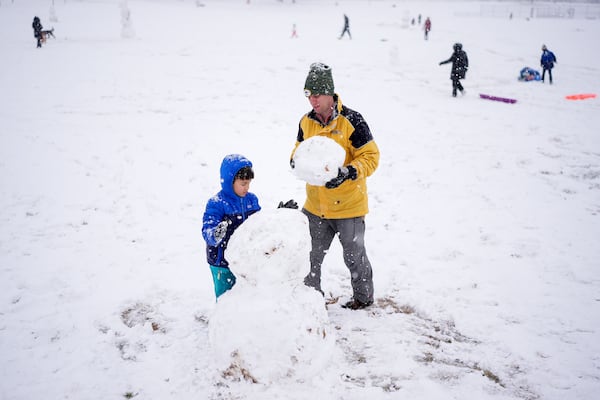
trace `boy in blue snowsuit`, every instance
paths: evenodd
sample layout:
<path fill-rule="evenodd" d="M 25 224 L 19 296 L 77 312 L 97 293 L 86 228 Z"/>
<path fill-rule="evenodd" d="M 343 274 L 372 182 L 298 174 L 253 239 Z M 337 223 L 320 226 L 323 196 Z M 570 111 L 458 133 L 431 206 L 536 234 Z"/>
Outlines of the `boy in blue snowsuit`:
<path fill-rule="evenodd" d="M 256 195 L 248 191 L 254 175 L 251 162 L 243 156 L 238 154 L 232 154 L 226 156 L 223 160 L 220 168 L 221 184 L 222 189 L 215 195 L 208 200 L 203 218 L 202 235 L 207 244 L 206 248 L 207 260 L 210 266 L 213 278 L 216 298 L 234 286 L 236 281 L 236 277 L 229 268 L 229 264 L 225 257 L 225 252 L 229 240 L 234 231 L 251 215 L 257 212 L 261 209 Z"/>
<path fill-rule="evenodd" d="M 543 69 L 542 76 L 542 82 L 544 82 L 546 71 L 548 71 L 549 78 L 549 82 L 551 85 L 553 81 L 552 76 L 552 69 L 556 60 L 554 53 L 547 49 L 546 45 L 542 45 L 542 53 L 540 63 Z"/>

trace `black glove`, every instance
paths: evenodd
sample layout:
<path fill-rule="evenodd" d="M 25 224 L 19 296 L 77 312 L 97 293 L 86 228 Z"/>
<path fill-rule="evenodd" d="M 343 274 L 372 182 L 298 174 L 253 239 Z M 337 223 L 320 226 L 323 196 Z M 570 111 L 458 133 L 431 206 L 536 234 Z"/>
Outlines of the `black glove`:
<path fill-rule="evenodd" d="M 354 180 L 357 178 L 357 170 L 351 165 L 347 165 L 349 166 L 339 168 L 338 172 L 338 176 L 332 179 L 325 184 L 325 188 L 331 189 L 339 187 L 343 182 L 349 179 Z"/>
<path fill-rule="evenodd" d="M 290 166 L 293 170 L 295 167 L 295 163 L 294 159 L 290 159 Z"/>
<path fill-rule="evenodd" d="M 281 200 L 277 208 L 281 208 L 298 209 L 298 204 L 292 198 L 285 203 L 282 202 Z"/>

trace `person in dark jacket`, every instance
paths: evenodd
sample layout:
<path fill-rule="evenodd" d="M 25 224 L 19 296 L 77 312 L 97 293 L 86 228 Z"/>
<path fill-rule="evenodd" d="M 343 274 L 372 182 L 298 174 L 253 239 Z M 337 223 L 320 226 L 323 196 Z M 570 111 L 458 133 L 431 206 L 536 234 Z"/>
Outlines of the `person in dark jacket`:
<path fill-rule="evenodd" d="M 554 65 L 557 61 L 554 53 L 547 48 L 545 44 L 542 47 L 542 53 L 540 63 L 543 69 L 542 74 L 542 78 L 540 79 L 544 82 L 546 71 L 548 71 L 549 79 L 549 83 L 551 84 L 553 83 L 552 72 Z"/>
<path fill-rule="evenodd" d="M 349 27 L 349 19 L 347 15 L 345 13 L 344 15 L 344 27 L 339 39 L 342 39 L 345 33 L 348 33 L 349 38 L 352 39 Z"/>
<path fill-rule="evenodd" d="M 462 48 L 462 43 L 455 43 L 453 47 L 454 51 L 450 58 L 446 60 L 439 63 L 439 65 L 446 64 L 452 62 L 452 67 L 450 77 L 452 81 L 452 96 L 456 97 L 458 89 L 462 95 L 466 93 L 460 81 L 461 79 L 465 79 L 468 68 L 468 58 L 466 52 Z"/>
<path fill-rule="evenodd" d="M 37 48 L 41 48 L 42 47 L 43 35 L 42 31 L 43 29 L 41 22 L 39 18 L 40 17 L 35 16 L 32 23 L 32 27 L 34 31 L 34 36 L 37 40 Z"/>
<path fill-rule="evenodd" d="M 251 162 L 244 156 L 237 154 L 233 154 L 225 156 L 220 167 L 221 185 L 222 189 L 215 195 L 208 200 L 203 218 L 202 234 L 206 244 L 207 261 L 211 269 L 215 290 L 216 299 L 235 285 L 236 278 L 229 268 L 229 264 L 225 257 L 225 253 L 229 240 L 236 229 L 251 215 L 261 210 L 257 196 L 248 191 L 254 175 Z"/>

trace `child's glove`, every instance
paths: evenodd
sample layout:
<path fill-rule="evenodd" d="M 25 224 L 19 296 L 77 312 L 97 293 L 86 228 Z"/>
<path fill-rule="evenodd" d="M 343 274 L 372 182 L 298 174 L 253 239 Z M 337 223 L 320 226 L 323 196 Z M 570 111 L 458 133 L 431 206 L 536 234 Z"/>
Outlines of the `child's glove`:
<path fill-rule="evenodd" d="M 217 244 L 221 242 L 224 238 L 227 232 L 227 229 L 230 223 L 230 221 L 228 220 L 224 220 L 217 225 L 214 231 L 214 237 Z"/>
<path fill-rule="evenodd" d="M 282 202 L 281 200 L 277 208 L 281 208 L 298 209 L 298 204 L 292 199 L 290 200 L 289 200 L 285 203 Z"/>
<path fill-rule="evenodd" d="M 338 176 L 332 179 L 325 184 L 325 188 L 331 189 L 339 187 L 343 182 L 349 179 L 354 180 L 357 178 L 357 170 L 351 165 L 344 167 L 340 167 L 338 171 Z"/>

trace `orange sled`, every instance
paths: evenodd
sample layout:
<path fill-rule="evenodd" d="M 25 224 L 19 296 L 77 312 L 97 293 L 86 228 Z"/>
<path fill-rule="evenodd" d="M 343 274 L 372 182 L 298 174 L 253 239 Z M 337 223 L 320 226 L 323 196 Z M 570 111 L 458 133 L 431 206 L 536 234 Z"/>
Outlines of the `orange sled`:
<path fill-rule="evenodd" d="M 595 94 L 590 93 L 586 94 L 577 94 L 565 96 L 566 99 L 571 100 L 583 100 L 592 98 L 596 98 L 598 96 Z"/>

